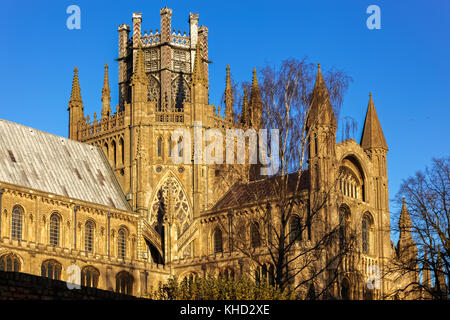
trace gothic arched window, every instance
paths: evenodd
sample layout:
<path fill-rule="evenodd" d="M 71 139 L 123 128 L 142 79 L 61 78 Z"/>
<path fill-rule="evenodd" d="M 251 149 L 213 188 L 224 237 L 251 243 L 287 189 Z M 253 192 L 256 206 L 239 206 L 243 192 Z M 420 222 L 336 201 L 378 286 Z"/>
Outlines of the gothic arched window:
<path fill-rule="evenodd" d="M 114 167 L 118 166 L 117 165 L 117 148 L 116 143 L 113 139 L 112 145 L 113 161 Z"/>
<path fill-rule="evenodd" d="M 293 216 L 290 221 L 290 241 L 291 243 L 295 241 L 300 241 L 302 240 L 301 219 L 297 216 Z"/>
<path fill-rule="evenodd" d="M 257 222 L 253 222 L 250 226 L 250 239 L 251 247 L 256 248 L 260 246 L 261 242 L 260 234 L 259 230 L 259 226 Z"/>
<path fill-rule="evenodd" d="M 183 156 L 183 141 L 181 137 L 180 137 L 178 141 L 178 156 L 181 157 Z"/>
<path fill-rule="evenodd" d="M 162 147 L 163 149 L 162 143 L 162 139 L 160 136 L 157 141 L 157 153 L 158 157 L 162 157 Z"/>
<path fill-rule="evenodd" d="M 0 271 L 19 272 L 20 270 L 20 262 L 19 258 L 15 255 L 10 253 L 11 254 L 6 254 L 0 257 Z"/>
<path fill-rule="evenodd" d="M 124 259 L 126 256 L 126 233 L 125 229 L 121 228 L 118 232 L 118 256 L 120 259 Z"/>
<path fill-rule="evenodd" d="M 348 208 L 342 206 L 339 210 L 339 241 L 340 249 L 345 251 L 345 247 L 347 246 L 347 241 L 348 233 L 350 212 L 349 212 Z"/>
<path fill-rule="evenodd" d="M 94 246 L 93 247 L 94 237 L 94 226 L 92 222 L 91 221 L 87 221 L 85 225 L 85 251 L 88 252 L 93 252 Z"/>
<path fill-rule="evenodd" d="M 133 278 L 130 273 L 129 273 L 125 271 L 122 271 L 116 275 L 116 292 L 124 294 L 131 295 L 132 293 L 133 282 Z"/>
<path fill-rule="evenodd" d="M 49 240 L 50 244 L 54 246 L 58 246 L 59 244 L 60 230 L 60 219 L 58 214 L 57 213 L 53 213 L 50 218 L 50 228 L 49 232 L 50 232 L 49 236 Z"/>
<path fill-rule="evenodd" d="M 21 240 L 22 238 L 22 210 L 20 207 L 16 206 L 13 208 L 12 215 L 11 234 L 12 239 Z"/>
<path fill-rule="evenodd" d="M 223 252 L 223 248 L 222 233 L 221 229 L 218 227 L 217 227 L 214 232 L 214 253 L 218 253 Z"/>
<path fill-rule="evenodd" d="M 365 254 L 370 254 L 371 250 L 370 244 L 371 226 L 372 225 L 370 217 L 366 213 L 363 217 L 362 222 L 362 252 Z"/>
<path fill-rule="evenodd" d="M 60 280 L 61 273 L 62 267 L 60 263 L 54 260 L 47 260 L 42 263 L 41 268 L 41 276 L 43 277 L 47 277 L 54 280 Z"/>
<path fill-rule="evenodd" d="M 100 274 L 98 270 L 95 268 L 91 266 L 85 266 L 81 271 L 81 285 L 84 286 L 88 287 L 97 288 Z"/>
<path fill-rule="evenodd" d="M 104 151 L 107 159 L 109 160 L 109 147 L 106 141 L 104 144 Z"/>
<path fill-rule="evenodd" d="M 350 283 L 348 279 L 346 278 L 344 278 L 342 282 L 341 291 L 341 298 L 344 300 L 349 300 L 350 298 Z"/>
<path fill-rule="evenodd" d="M 168 144 L 168 157 L 171 157 L 172 155 L 172 141 L 170 137 L 167 142 Z"/>
<path fill-rule="evenodd" d="M 121 137 L 119 140 L 119 151 L 121 163 L 123 166 L 124 162 L 124 141 Z"/>

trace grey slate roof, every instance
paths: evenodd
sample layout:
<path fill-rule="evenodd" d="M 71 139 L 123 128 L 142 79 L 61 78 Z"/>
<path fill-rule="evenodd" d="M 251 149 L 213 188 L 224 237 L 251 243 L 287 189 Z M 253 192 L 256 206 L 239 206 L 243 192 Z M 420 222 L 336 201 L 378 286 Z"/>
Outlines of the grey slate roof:
<path fill-rule="evenodd" d="M 130 210 L 122 190 L 116 179 L 112 170 L 101 149 L 93 146 L 31 128 L 23 125 L 0 119 L 0 181 L 50 193 L 56 194 L 123 210 Z"/>

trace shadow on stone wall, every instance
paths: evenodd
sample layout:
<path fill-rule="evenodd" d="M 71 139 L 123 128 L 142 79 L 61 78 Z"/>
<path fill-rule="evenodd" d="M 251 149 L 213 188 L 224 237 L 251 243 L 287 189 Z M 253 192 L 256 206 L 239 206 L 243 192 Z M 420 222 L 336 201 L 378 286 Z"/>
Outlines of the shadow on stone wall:
<path fill-rule="evenodd" d="M 23 273 L 15 272 L 6 272 L 0 271 L 0 300 L 136 300 L 136 297 L 117 293 L 115 292 L 85 287 L 78 289 L 68 289 L 66 281 L 60 281 Z"/>

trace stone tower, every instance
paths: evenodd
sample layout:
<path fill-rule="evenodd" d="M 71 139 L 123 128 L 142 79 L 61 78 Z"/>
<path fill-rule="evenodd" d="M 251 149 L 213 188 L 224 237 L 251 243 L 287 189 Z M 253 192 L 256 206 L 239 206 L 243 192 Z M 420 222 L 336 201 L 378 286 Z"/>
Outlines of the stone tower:
<path fill-rule="evenodd" d="M 310 214 L 316 226 L 316 231 L 313 236 L 319 237 L 326 233 L 339 223 L 336 205 L 332 204 L 335 197 L 333 193 L 335 181 L 337 177 L 336 143 L 336 138 L 337 122 L 329 98 L 328 91 L 321 72 L 320 64 L 318 64 L 317 74 L 310 105 L 307 116 L 306 127 L 308 139 L 308 160 L 310 192 L 309 201 Z M 322 258 L 322 263 L 325 264 L 333 258 L 338 248 L 331 248 Z M 328 273 L 335 274 L 337 266 L 331 265 Z M 325 283 L 331 280 L 324 273 L 322 281 Z"/>
<path fill-rule="evenodd" d="M 387 165 L 387 158 L 388 148 L 373 101 L 371 92 L 369 94 L 369 101 L 360 145 L 363 149 L 371 161 L 373 168 L 373 174 L 371 183 L 373 187 L 369 195 L 365 195 L 374 206 L 376 211 L 376 219 L 375 223 L 379 226 L 380 235 L 377 239 L 378 243 L 376 245 L 380 251 L 380 256 L 382 260 L 381 268 L 387 262 L 386 258 L 390 255 L 390 224 L 389 201 Z"/>
<path fill-rule="evenodd" d="M 200 231 L 195 222 L 195 217 L 214 203 L 221 194 L 214 186 L 216 164 L 205 163 L 203 155 L 193 152 L 195 142 L 200 143 L 201 151 L 205 145 L 204 135 L 206 128 L 216 128 L 224 133 L 226 129 L 234 126 L 232 104 L 228 98 L 226 105 L 226 116 L 221 115 L 220 108 L 209 104 L 208 55 L 208 28 L 198 25 L 198 14 L 189 14 L 189 33 L 171 30 L 172 9 L 164 8 L 160 10 L 161 28 L 142 32 L 142 13 L 133 13 L 132 20 L 133 24 L 130 37 L 130 26 L 123 24 L 119 26 L 119 103 L 114 114 L 111 109 L 108 68 L 106 64 L 101 95 L 102 106 L 101 119 L 84 117 L 77 72 L 75 73 L 71 99 L 69 103 L 70 116 L 70 138 L 99 146 L 103 149 L 132 208 L 142 217 L 139 229 L 140 235 L 145 240 L 138 243 L 139 254 L 146 259 L 167 263 L 183 256 L 191 256 L 202 249 L 202 244 L 194 241 Z M 181 137 L 172 142 L 172 134 L 177 130 L 185 130 L 193 138 L 190 145 Z M 185 160 L 180 164 L 173 161 L 175 154 Z M 253 93 L 254 101 L 258 101 L 257 96 Z"/>

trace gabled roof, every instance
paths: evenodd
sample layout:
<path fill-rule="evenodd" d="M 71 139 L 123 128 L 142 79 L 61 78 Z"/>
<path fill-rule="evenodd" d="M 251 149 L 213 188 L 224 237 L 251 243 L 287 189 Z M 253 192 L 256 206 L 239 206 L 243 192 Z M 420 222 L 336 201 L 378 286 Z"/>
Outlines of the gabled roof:
<path fill-rule="evenodd" d="M 41 131 L 23 125 L 0 119 L 0 182 L 4 182 L 84 201 L 124 210 L 131 210 L 112 170 L 104 155 L 102 150 L 96 147 Z"/>
<path fill-rule="evenodd" d="M 219 201 L 215 204 L 211 210 L 216 211 L 232 207 L 248 205 L 257 201 L 264 201 L 277 196 L 280 191 L 280 176 L 279 176 L 253 181 L 246 183 L 237 183 L 232 186 Z M 292 193 L 294 191 L 297 184 L 298 177 L 298 173 L 293 173 L 286 176 L 288 180 L 288 193 Z M 309 171 L 305 170 L 300 176 L 299 191 L 307 189 L 309 185 Z"/>

